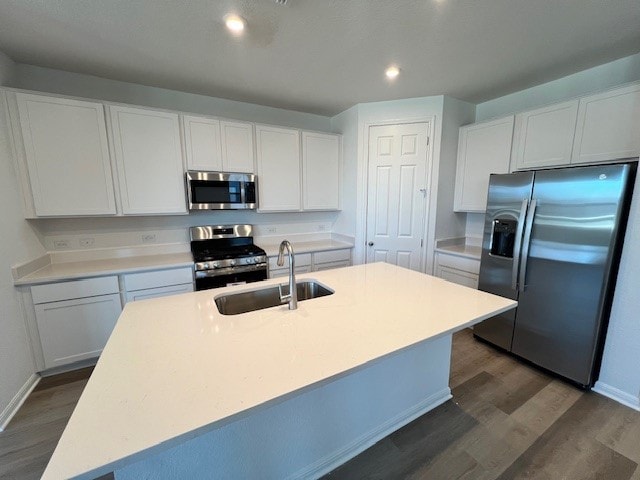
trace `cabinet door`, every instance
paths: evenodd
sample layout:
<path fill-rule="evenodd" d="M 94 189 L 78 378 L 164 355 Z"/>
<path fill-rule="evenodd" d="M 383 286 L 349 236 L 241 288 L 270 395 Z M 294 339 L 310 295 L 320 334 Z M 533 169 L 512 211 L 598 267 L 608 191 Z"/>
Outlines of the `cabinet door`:
<path fill-rule="evenodd" d="M 221 142 L 220 139 L 220 123 L 218 120 L 209 118 L 183 115 L 182 119 L 185 143 L 185 150 L 188 170 L 223 171 Z"/>
<path fill-rule="evenodd" d="M 303 206 L 304 210 L 336 210 L 340 209 L 341 167 L 341 137 L 337 135 L 332 135 L 308 132 L 302 132 Z"/>
<path fill-rule="evenodd" d="M 119 293 L 101 296 L 64 301 L 46 303 L 35 305 L 36 317 L 46 368 L 51 368 L 99 356 L 111 333 L 122 310 Z"/>
<path fill-rule="evenodd" d="M 508 117 L 460 128 L 456 177 L 454 205 L 454 211 L 473 212 L 485 212 L 489 178 L 491 173 L 505 173 L 509 172 L 509 166 L 514 120 L 514 115 Z"/>
<path fill-rule="evenodd" d="M 255 170 L 254 161 L 255 155 L 253 133 L 253 125 L 248 123 L 240 122 L 220 121 L 223 165 L 224 171 L 233 172 L 253 173 Z"/>
<path fill-rule="evenodd" d="M 16 94 L 19 116 L 36 216 L 91 215 L 116 214 L 116 209 L 103 106 L 97 103 L 27 94 Z"/>
<path fill-rule="evenodd" d="M 575 139 L 572 158 L 572 163 L 591 163 L 637 156 L 640 154 L 640 85 L 634 85 L 580 99 Z"/>
<path fill-rule="evenodd" d="M 515 169 L 527 169 L 550 166 L 570 164 L 578 107 L 578 100 L 571 101 L 526 112 L 516 115 L 514 139 L 514 157 Z"/>
<path fill-rule="evenodd" d="M 259 204 L 259 211 L 299 211 L 301 207 L 300 156 L 300 148 L 299 131 L 260 125 L 256 126 Z"/>
<path fill-rule="evenodd" d="M 158 214 L 187 213 L 186 207 L 184 178 L 180 139 L 179 123 L 177 114 L 135 108 L 111 106 L 110 111 L 113 133 L 114 150 L 118 172 L 123 214 Z"/>

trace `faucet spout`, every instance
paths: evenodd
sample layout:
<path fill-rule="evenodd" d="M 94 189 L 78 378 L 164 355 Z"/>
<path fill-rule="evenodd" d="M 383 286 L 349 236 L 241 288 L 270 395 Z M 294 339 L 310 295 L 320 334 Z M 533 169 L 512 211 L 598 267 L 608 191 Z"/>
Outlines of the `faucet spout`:
<path fill-rule="evenodd" d="M 292 245 L 288 240 L 285 240 L 280 243 L 277 265 L 282 267 L 284 264 L 284 252 L 286 248 L 289 259 L 289 295 L 284 295 L 280 294 L 280 298 L 281 302 L 288 302 L 290 311 L 297 309 L 297 292 L 295 276 L 295 264 L 294 251 Z"/>

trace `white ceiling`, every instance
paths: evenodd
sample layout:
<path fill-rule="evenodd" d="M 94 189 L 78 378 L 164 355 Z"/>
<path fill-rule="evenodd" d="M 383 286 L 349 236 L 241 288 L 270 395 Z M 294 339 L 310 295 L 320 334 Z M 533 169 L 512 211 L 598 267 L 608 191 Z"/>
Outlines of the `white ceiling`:
<path fill-rule="evenodd" d="M 444 94 L 477 103 L 551 80 L 640 51 L 640 0 L 288 0 L 286 7 L 270 0 L 4 0 L 0 2 L 0 50 L 17 62 L 100 76 L 107 78 L 332 116 L 359 102 Z M 231 38 L 222 22 L 222 17 L 232 11 L 248 19 L 244 37 Z M 382 73 L 389 63 L 396 63 L 403 69 L 395 82 L 389 83 Z"/>

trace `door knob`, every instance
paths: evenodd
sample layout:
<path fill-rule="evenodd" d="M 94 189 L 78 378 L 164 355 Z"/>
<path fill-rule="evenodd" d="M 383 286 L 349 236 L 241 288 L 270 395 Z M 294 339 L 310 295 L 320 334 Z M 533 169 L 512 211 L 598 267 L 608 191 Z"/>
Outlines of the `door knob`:
<path fill-rule="evenodd" d="M 374 245 L 374 242 L 370 241 L 368 242 L 368 246 L 370 246 L 370 247 Z"/>

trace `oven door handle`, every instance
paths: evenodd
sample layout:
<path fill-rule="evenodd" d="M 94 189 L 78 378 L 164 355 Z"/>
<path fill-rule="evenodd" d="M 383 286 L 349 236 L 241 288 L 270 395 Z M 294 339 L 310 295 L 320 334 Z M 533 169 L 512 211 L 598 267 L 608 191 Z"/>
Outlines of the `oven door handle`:
<path fill-rule="evenodd" d="M 195 278 L 207 278 L 235 274 L 259 271 L 267 269 L 267 263 L 260 264 L 243 266 L 229 267 L 203 271 L 195 271 Z"/>

